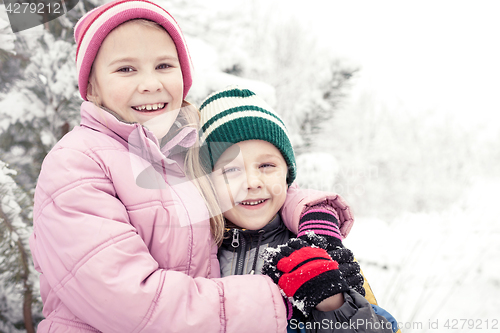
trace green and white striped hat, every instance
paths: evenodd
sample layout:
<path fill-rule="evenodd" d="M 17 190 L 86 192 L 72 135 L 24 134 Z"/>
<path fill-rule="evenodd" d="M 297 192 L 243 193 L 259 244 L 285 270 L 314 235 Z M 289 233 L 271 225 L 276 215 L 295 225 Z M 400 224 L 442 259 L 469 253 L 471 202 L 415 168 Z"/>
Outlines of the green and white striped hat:
<path fill-rule="evenodd" d="M 232 145 L 242 141 L 253 140 L 262 140 L 273 144 L 281 152 L 288 166 L 287 184 L 291 185 L 296 176 L 296 164 L 293 149 L 289 139 L 288 132 L 282 120 L 274 110 L 253 92 L 247 89 L 242 89 L 237 86 L 230 86 L 222 90 L 214 93 L 204 100 L 200 108 L 201 116 L 201 143 L 209 149 L 202 149 L 202 158 L 212 169 L 223 152 Z"/>

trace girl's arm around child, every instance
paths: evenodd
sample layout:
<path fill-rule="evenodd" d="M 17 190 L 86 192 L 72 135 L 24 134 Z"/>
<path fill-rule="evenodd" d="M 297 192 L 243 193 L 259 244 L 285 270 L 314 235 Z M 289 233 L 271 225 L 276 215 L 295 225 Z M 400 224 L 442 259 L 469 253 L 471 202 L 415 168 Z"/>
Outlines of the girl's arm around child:
<path fill-rule="evenodd" d="M 284 332 L 286 325 L 285 308 L 278 287 L 266 276 L 241 276 L 218 279 L 219 268 L 208 221 L 184 225 L 177 214 L 184 211 L 165 206 L 176 203 L 165 199 L 170 189 L 161 190 L 140 189 L 130 177 L 129 151 L 106 135 L 82 126 L 68 134 L 45 159 L 35 195 L 34 232 L 30 243 L 36 268 L 41 274 L 40 279 L 45 319 L 39 326 L 38 332 L 55 331 L 72 328 L 79 331 L 128 332 L 170 331 L 174 332 Z M 197 197 L 191 193 L 192 201 Z"/>

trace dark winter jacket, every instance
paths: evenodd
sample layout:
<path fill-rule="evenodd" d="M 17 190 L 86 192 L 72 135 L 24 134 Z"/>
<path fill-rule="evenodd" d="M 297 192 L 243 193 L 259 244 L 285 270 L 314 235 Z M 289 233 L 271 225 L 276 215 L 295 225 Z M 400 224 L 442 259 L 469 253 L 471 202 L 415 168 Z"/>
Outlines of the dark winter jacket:
<path fill-rule="evenodd" d="M 235 228 L 226 230 L 224 241 L 219 249 L 218 254 L 221 270 L 221 276 L 249 274 L 260 274 L 264 259 L 259 255 L 268 247 L 276 247 L 287 242 L 291 238 L 295 236 L 282 222 L 278 213 L 270 223 L 260 230 L 243 230 Z M 288 332 L 385 332 L 392 333 L 391 324 L 384 316 L 377 314 L 367 299 L 375 300 L 370 288 L 366 290 L 368 298 L 365 298 L 353 290 L 344 293 L 345 302 L 339 309 L 327 312 L 313 310 L 312 319 L 308 322 L 303 319 L 290 319 L 288 326 Z"/>

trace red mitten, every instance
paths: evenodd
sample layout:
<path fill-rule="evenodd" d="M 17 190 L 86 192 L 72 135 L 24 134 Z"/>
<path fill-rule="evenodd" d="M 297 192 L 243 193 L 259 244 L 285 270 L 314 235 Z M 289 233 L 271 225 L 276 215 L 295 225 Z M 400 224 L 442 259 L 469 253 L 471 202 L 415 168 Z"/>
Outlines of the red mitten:
<path fill-rule="evenodd" d="M 293 306 L 308 316 L 313 308 L 325 299 L 341 292 L 347 291 L 349 287 L 338 268 L 338 263 L 330 258 L 326 250 L 316 247 L 311 247 L 305 241 L 295 238 L 290 240 L 284 245 L 278 246 L 277 249 L 266 249 L 264 256 L 264 261 L 263 274 L 270 276 L 278 285 L 282 291 L 290 300 Z"/>

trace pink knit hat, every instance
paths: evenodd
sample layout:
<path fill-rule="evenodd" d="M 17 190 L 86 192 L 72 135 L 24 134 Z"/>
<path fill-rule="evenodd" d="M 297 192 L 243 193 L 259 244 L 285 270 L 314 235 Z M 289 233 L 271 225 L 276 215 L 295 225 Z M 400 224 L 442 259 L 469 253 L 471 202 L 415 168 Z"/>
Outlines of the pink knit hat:
<path fill-rule="evenodd" d="M 75 40 L 77 44 L 76 61 L 78 76 L 79 91 L 83 99 L 87 101 L 87 88 L 89 77 L 93 62 L 102 43 L 109 33 L 117 26 L 127 21 L 134 19 L 145 19 L 158 23 L 167 31 L 174 42 L 176 47 L 183 77 L 184 85 L 184 98 L 185 98 L 192 84 L 192 77 L 191 75 L 192 65 L 185 39 L 179 26 L 173 17 L 165 10 L 159 6 L 146 0 L 116 0 L 96 8 L 84 15 L 77 23 L 75 27 Z"/>

